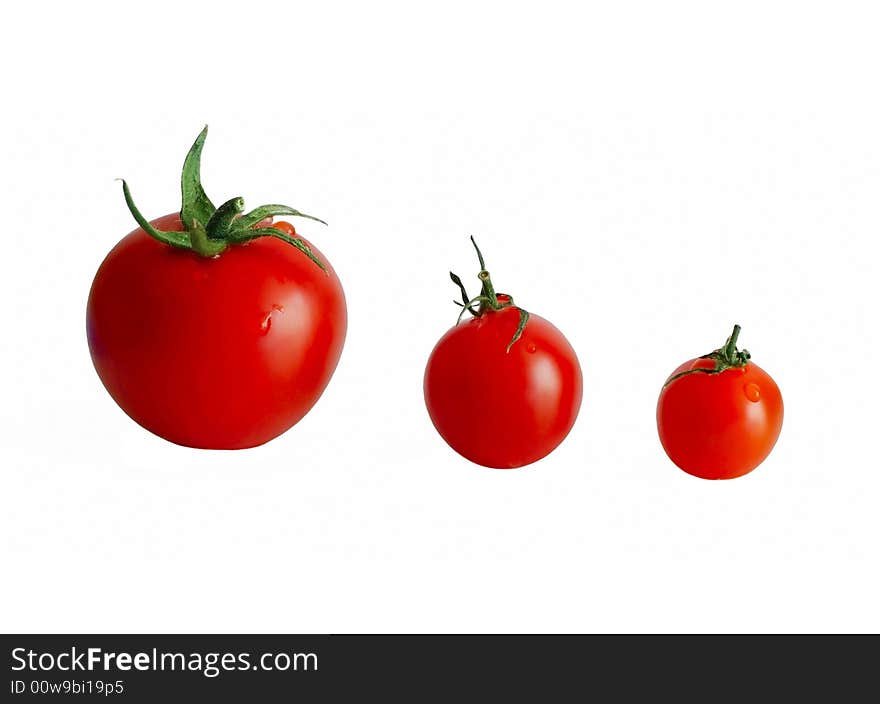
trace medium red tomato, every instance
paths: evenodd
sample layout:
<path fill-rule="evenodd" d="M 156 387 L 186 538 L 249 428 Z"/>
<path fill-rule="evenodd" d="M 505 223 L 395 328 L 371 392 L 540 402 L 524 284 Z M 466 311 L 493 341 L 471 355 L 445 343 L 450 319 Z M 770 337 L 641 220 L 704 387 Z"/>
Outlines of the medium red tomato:
<path fill-rule="evenodd" d="M 454 450 L 471 461 L 487 467 L 507 469 L 524 466 L 545 457 L 563 441 L 575 423 L 582 397 L 582 374 L 576 354 L 562 333 L 549 322 L 516 306 L 509 295 L 496 293 L 478 248 L 481 270 L 479 277 L 483 288 L 479 297 L 470 300 L 459 277 L 449 274 L 461 290 L 463 311 L 472 314 L 471 319 L 457 324 L 440 339 L 429 357 L 424 378 L 424 394 L 428 412 L 437 431 Z"/>
<path fill-rule="evenodd" d="M 661 390 L 656 413 L 659 436 L 666 453 L 677 466 L 689 474 L 706 479 L 731 479 L 751 472 L 769 455 L 779 436 L 783 420 L 783 402 L 779 388 L 767 373 L 751 361 L 748 351 L 735 348 L 741 326 L 737 325 L 723 347 L 707 355 L 685 362 L 674 371 Z"/>
<path fill-rule="evenodd" d="M 253 447 L 273 439 L 298 422 L 318 400 L 338 364 L 346 332 L 347 316 L 343 288 L 328 261 L 286 222 L 271 223 L 274 215 L 306 216 L 286 206 L 268 205 L 244 214 L 240 197 L 214 208 L 201 187 L 198 167 L 206 130 L 197 139 L 185 162 L 182 181 L 183 203 L 181 211 L 147 222 L 134 206 L 126 184 L 123 192 L 139 227 L 122 239 L 105 258 L 93 281 L 87 307 L 87 337 L 94 366 L 109 394 L 134 421 L 171 442 L 196 448 L 231 449 Z"/>

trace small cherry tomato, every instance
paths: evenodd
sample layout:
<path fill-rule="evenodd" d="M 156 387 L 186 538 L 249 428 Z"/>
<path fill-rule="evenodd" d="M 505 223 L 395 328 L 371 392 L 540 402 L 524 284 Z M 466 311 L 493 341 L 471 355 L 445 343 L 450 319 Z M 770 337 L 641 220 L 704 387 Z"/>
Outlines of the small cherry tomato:
<path fill-rule="evenodd" d="M 285 222 L 272 223 L 274 216 L 308 216 L 283 205 L 264 205 L 245 214 L 241 197 L 214 208 L 200 184 L 200 156 L 207 130 L 201 132 L 185 161 L 182 179 L 182 210 L 148 222 L 135 207 L 126 183 L 122 182 L 125 199 L 139 227 L 125 237 L 110 251 L 95 275 L 87 305 L 87 336 L 94 367 L 111 397 L 137 424 L 174 443 L 197 448 L 236 449 L 260 445 L 286 431 L 307 413 L 325 390 L 340 357 L 346 332 L 346 307 L 342 286 L 326 258 Z"/>
<path fill-rule="evenodd" d="M 687 361 L 673 371 L 660 392 L 656 413 L 660 441 L 669 458 L 685 472 L 704 479 L 731 479 L 750 473 L 769 455 L 779 436 L 783 420 L 783 402 L 779 388 L 771 377 L 752 361 L 748 351 L 735 348 L 741 327 L 737 324 L 724 346 L 707 355 Z"/>
<path fill-rule="evenodd" d="M 516 468 L 532 463 L 546 456 L 560 444 L 572 428 L 580 407 L 582 395 L 582 374 L 576 354 L 562 333 L 549 322 L 516 306 L 511 296 L 496 292 L 478 248 L 482 294 L 470 300 L 459 277 L 450 273 L 453 282 L 460 288 L 462 312 L 458 323 L 443 336 L 433 349 L 426 366 L 423 388 L 427 410 L 437 431 L 454 450 L 474 463 L 493 468 Z M 468 321 L 460 322 L 465 313 L 472 316 Z"/>

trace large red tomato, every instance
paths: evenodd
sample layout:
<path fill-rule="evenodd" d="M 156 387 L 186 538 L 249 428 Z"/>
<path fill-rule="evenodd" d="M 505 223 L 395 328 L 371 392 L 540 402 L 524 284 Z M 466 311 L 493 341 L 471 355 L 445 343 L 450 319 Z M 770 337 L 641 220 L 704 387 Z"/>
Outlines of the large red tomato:
<path fill-rule="evenodd" d="M 741 476 L 753 470 L 769 455 L 779 436 L 783 420 L 783 403 L 780 391 L 773 379 L 762 369 L 751 361 L 748 351 L 735 349 L 740 329 L 738 324 L 723 348 L 684 363 L 674 371 L 661 390 L 656 413 L 659 436 L 666 453 L 677 466 L 689 474 L 706 479 L 729 479 Z"/>
<path fill-rule="evenodd" d="M 451 274 L 462 293 L 463 313 L 470 312 L 472 317 L 449 330 L 434 347 L 427 364 L 424 379 L 424 396 L 431 420 L 443 439 L 462 456 L 482 466 L 507 469 L 523 466 L 545 457 L 563 441 L 575 423 L 582 397 L 582 374 L 576 354 L 562 333 L 549 322 L 514 305 L 511 296 L 496 293 L 479 251 L 481 295 L 470 301 L 459 278 Z"/>
<path fill-rule="evenodd" d="M 215 209 L 200 188 L 198 166 L 204 131 L 189 154 L 184 169 L 182 210 L 147 223 L 134 206 L 124 184 L 126 199 L 141 226 L 122 239 L 105 258 L 94 279 L 87 304 L 87 334 L 92 360 L 101 380 L 118 405 L 141 426 L 174 443 L 197 448 L 234 449 L 258 446 L 286 431 L 309 411 L 325 389 L 339 361 L 346 332 L 346 307 L 342 286 L 328 261 L 286 222 L 271 223 L 273 215 L 302 215 L 286 206 L 264 206 L 244 215 L 242 199 L 235 199 Z"/>

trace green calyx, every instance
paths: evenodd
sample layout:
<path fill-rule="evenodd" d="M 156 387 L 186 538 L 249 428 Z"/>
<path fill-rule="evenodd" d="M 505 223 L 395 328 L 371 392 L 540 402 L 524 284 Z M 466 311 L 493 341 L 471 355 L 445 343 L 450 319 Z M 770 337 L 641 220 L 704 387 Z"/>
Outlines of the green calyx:
<path fill-rule="evenodd" d="M 218 207 L 214 206 L 202 187 L 200 172 L 201 154 L 208 129 L 207 125 L 195 140 L 184 161 L 181 179 L 182 202 L 180 216 L 185 230 L 180 232 L 159 230 L 152 226 L 136 207 L 126 181 L 122 181 L 124 198 L 129 210 L 140 227 L 155 239 L 174 247 L 191 250 L 202 256 L 213 257 L 220 255 L 231 245 L 240 244 L 262 237 L 274 237 L 296 247 L 319 267 L 326 272 L 324 264 L 318 259 L 304 241 L 270 225 L 261 227 L 255 227 L 268 218 L 279 216 L 307 218 L 327 225 L 323 220 L 303 213 L 287 206 L 274 204 L 260 206 L 245 214 L 244 200 L 240 197 L 232 198 Z"/>
<path fill-rule="evenodd" d="M 714 367 L 698 368 L 690 369 L 671 376 L 665 383 L 664 387 L 681 377 L 693 374 L 699 374 L 716 375 L 728 370 L 745 367 L 752 358 L 748 350 L 738 350 L 736 345 L 741 329 L 740 325 L 735 324 L 732 332 L 722 347 L 706 355 L 701 356 L 700 359 L 711 359 L 714 363 Z"/>
<path fill-rule="evenodd" d="M 506 348 L 508 354 L 511 348 L 520 338 L 529 319 L 529 313 L 514 304 L 513 297 L 507 294 L 500 294 L 496 293 L 489 273 L 486 269 L 482 253 L 471 235 L 471 241 L 476 251 L 481 269 L 478 275 L 481 285 L 481 294 L 473 298 L 470 298 L 459 276 L 450 271 L 450 278 L 460 289 L 462 298 L 461 302 L 453 301 L 462 308 L 456 324 L 460 323 L 466 311 L 473 316 L 478 317 L 490 311 L 498 311 L 508 308 L 514 308 L 519 311 L 520 316 L 517 328 Z M 504 301 L 499 301 L 499 296 L 504 297 Z"/>

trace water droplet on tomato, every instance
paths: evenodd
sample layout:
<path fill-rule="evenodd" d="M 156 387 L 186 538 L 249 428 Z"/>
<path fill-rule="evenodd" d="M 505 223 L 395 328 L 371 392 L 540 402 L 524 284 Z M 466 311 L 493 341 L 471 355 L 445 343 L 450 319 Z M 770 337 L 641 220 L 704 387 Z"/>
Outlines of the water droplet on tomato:
<path fill-rule="evenodd" d="M 535 344 L 533 343 L 529 343 L 527 347 L 527 351 L 530 353 L 535 353 L 537 348 Z"/>
<path fill-rule="evenodd" d="M 756 402 L 760 400 L 760 389 L 758 385 L 754 383 L 749 383 L 744 386 L 744 392 L 746 396 L 749 401 Z"/>
<path fill-rule="evenodd" d="M 264 316 L 260 324 L 261 333 L 264 335 L 268 333 L 271 328 L 273 314 L 278 313 L 284 313 L 284 307 L 279 304 L 273 304 L 270 311 Z"/>

